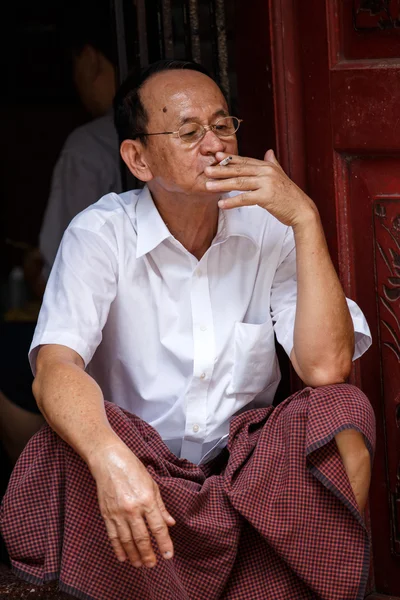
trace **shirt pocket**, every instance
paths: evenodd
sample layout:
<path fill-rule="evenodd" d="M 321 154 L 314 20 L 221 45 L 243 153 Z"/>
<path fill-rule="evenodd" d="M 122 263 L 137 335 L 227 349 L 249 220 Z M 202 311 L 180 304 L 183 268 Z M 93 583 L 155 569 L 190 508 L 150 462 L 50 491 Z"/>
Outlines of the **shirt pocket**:
<path fill-rule="evenodd" d="M 253 324 L 238 322 L 235 323 L 234 335 L 234 359 L 231 383 L 228 389 L 228 393 L 241 394 L 257 394 L 263 390 L 278 379 L 279 373 L 275 348 L 275 340 L 272 320 L 266 322 L 261 324 Z"/>

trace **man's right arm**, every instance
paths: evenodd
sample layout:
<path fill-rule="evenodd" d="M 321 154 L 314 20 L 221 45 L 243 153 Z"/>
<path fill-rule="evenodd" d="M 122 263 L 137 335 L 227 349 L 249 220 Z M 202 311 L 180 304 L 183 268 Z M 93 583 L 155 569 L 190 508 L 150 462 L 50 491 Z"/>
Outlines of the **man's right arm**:
<path fill-rule="evenodd" d="M 33 392 L 39 407 L 52 429 L 78 453 L 87 464 L 96 482 L 100 509 L 105 522 L 108 534 L 118 559 L 122 561 L 128 557 L 134 566 L 153 566 L 156 561 L 149 534 L 149 528 L 155 537 L 161 553 L 167 559 L 173 556 L 173 546 L 167 528 L 175 522 L 163 504 L 158 487 L 142 464 L 112 429 L 107 419 L 102 392 L 98 385 L 84 370 L 84 363 L 79 354 L 66 346 L 51 344 L 40 347 L 36 362 L 36 375 L 33 385 Z"/>
<path fill-rule="evenodd" d="M 52 429 L 78 453 L 89 466 L 91 461 L 98 449 L 106 444 L 112 444 L 119 440 L 111 428 L 106 417 L 103 398 L 101 390 L 95 381 L 85 372 L 82 358 L 73 350 L 65 346 L 51 344 L 40 347 L 36 362 L 36 375 L 33 385 L 33 392 L 39 407 Z"/>

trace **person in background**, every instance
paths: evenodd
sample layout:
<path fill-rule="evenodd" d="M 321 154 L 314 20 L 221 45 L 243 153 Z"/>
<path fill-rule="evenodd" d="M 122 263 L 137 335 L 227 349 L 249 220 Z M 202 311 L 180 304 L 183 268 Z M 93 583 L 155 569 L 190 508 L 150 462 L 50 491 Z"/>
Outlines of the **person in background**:
<path fill-rule="evenodd" d="M 115 93 L 116 79 L 116 50 L 107 7 L 86 2 L 83 6 L 75 7 L 68 3 L 62 22 L 65 45 L 71 58 L 74 84 L 83 106 L 93 119 L 72 132 L 68 137 L 62 149 L 53 173 L 50 193 L 40 233 L 39 243 L 40 257 L 43 262 L 43 276 L 35 285 L 36 293 L 41 297 L 64 232 L 71 220 L 79 213 L 108 192 L 122 192 L 118 137 L 113 123 L 112 104 Z"/>
<path fill-rule="evenodd" d="M 74 130 L 66 140 L 54 169 L 52 177 L 51 189 L 40 233 L 39 248 L 26 253 L 24 268 L 27 284 L 35 297 L 41 300 L 63 234 L 71 220 L 79 213 L 108 192 L 122 192 L 118 138 L 113 122 L 112 106 L 116 85 L 116 55 L 110 17 L 107 2 L 85 2 L 78 5 L 73 2 L 66 3 L 60 19 L 61 29 L 65 47 L 72 64 L 72 76 L 79 98 L 92 120 Z M 29 439 L 43 424 L 44 420 L 37 407 L 31 388 L 33 379 L 26 356 L 31 338 L 25 339 L 26 326 L 17 329 L 6 322 L 2 327 L 2 343 L 7 349 L 0 364 L 0 440 L 9 459 L 13 465 Z"/>

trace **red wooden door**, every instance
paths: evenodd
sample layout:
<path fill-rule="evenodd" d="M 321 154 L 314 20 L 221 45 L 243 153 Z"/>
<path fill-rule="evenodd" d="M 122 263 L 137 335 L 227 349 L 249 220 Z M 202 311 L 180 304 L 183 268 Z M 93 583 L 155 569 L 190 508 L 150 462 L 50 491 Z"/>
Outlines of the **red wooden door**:
<path fill-rule="evenodd" d="M 377 418 L 377 447 L 371 488 L 369 513 L 373 556 L 369 590 L 372 598 L 400 597 L 400 0 L 269 0 L 273 80 L 278 155 L 284 167 L 298 184 L 305 188 L 318 205 L 323 221 L 329 245 L 347 295 L 356 300 L 363 310 L 371 327 L 374 345 L 355 366 L 353 381 L 363 389 L 372 402 Z"/>

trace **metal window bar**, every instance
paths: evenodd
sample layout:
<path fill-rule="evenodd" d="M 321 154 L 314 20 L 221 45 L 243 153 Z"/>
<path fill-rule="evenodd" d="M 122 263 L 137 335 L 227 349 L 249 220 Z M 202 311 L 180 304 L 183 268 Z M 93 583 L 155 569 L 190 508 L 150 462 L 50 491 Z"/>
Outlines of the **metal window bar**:
<path fill-rule="evenodd" d="M 163 28 L 164 50 L 164 57 L 168 59 L 174 58 L 174 45 L 172 23 L 172 15 L 171 0 L 162 0 L 162 22 Z"/>
<path fill-rule="evenodd" d="M 115 26 L 116 40 L 118 63 L 117 75 L 118 79 L 118 83 L 120 83 L 127 77 L 128 71 L 128 67 L 126 43 L 124 12 L 123 0 L 114 0 L 113 6 L 113 10 Z"/>
<path fill-rule="evenodd" d="M 146 13 L 145 0 L 131 0 L 136 7 L 137 21 L 138 39 L 139 43 L 140 65 L 143 68 L 149 64 L 148 41 L 147 36 Z"/>
<path fill-rule="evenodd" d="M 217 32 L 218 63 L 219 71 L 219 82 L 229 102 L 230 99 L 230 86 L 228 72 L 228 56 L 225 21 L 225 7 L 224 0 L 215 0 L 215 16 Z"/>
<path fill-rule="evenodd" d="M 200 42 L 199 19 L 199 8 L 197 0 L 189 0 L 189 19 L 190 29 L 191 51 L 192 59 L 196 62 L 201 63 L 201 49 Z"/>

